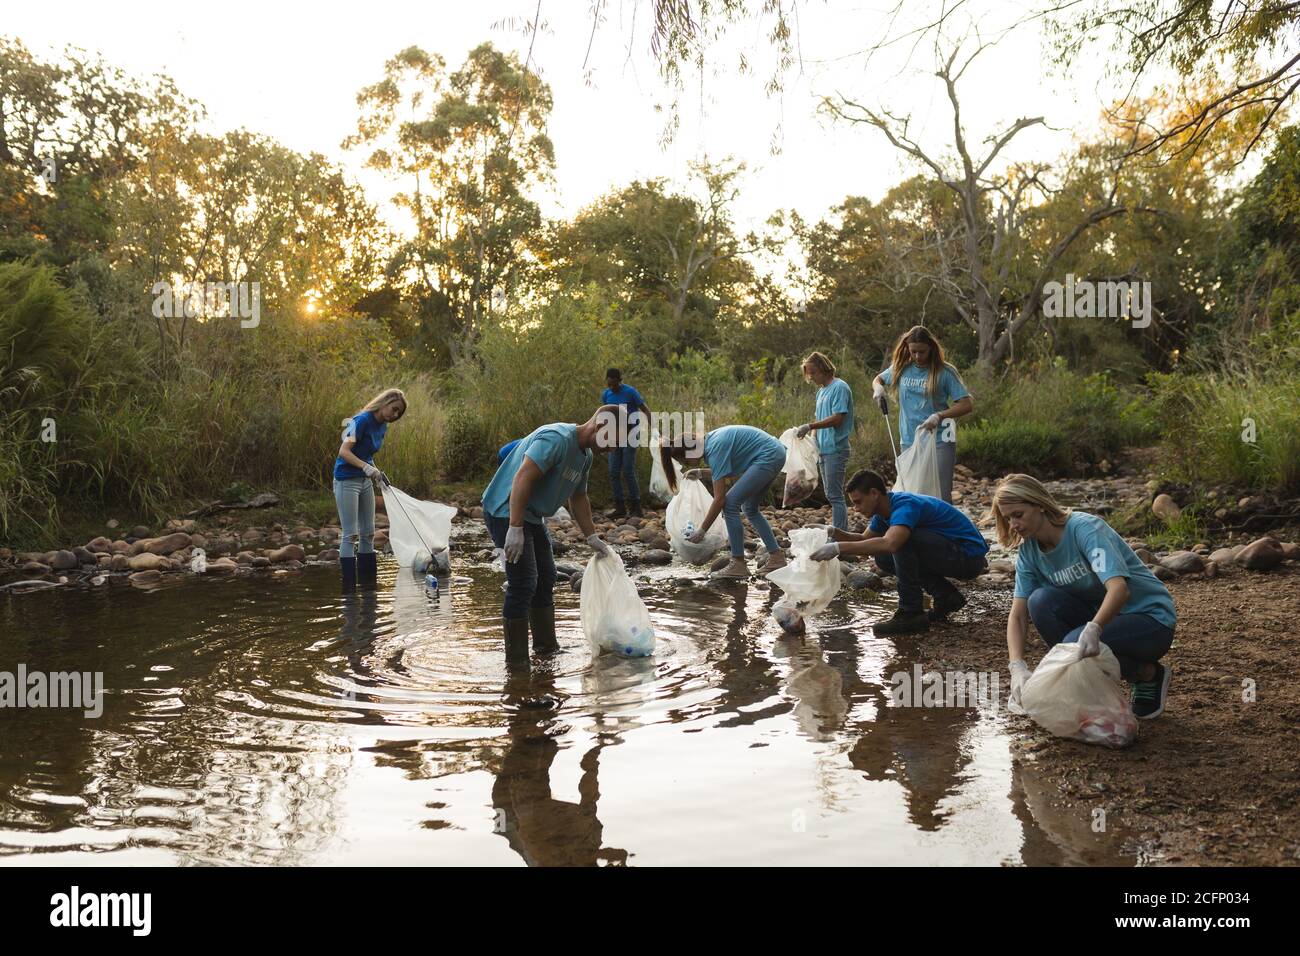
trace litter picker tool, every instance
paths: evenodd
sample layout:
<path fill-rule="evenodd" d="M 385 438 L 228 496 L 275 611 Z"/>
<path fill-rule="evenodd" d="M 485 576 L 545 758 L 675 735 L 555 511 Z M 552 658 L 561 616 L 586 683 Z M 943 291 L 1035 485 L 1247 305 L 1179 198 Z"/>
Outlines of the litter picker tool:
<path fill-rule="evenodd" d="M 898 451 L 895 443 L 889 418 L 888 405 L 888 401 L 887 397 L 883 396 L 879 399 L 879 405 L 885 418 L 886 422 L 887 431 L 889 435 L 895 462 L 898 458 Z"/>

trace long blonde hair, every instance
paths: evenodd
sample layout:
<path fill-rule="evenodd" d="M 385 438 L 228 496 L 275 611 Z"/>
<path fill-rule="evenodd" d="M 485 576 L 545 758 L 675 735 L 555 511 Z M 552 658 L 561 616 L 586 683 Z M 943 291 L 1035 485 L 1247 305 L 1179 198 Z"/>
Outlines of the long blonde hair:
<path fill-rule="evenodd" d="M 891 362 L 891 385 L 897 394 L 900 387 L 900 379 L 902 370 L 912 363 L 907 347 L 910 343 L 923 343 L 929 346 L 930 351 L 927 360 L 928 375 L 926 393 L 933 397 L 938 390 L 940 377 L 945 368 L 951 368 L 956 375 L 956 369 L 946 363 L 941 343 L 926 327 L 918 325 L 901 335 L 895 344 Z"/>
<path fill-rule="evenodd" d="M 398 388 L 389 388 L 380 392 L 352 416 L 343 419 L 341 424 L 346 428 L 355 416 L 368 411 L 374 411 L 396 401 L 400 401 L 402 408 L 398 418 L 407 411 L 407 401 L 403 391 Z"/>
<path fill-rule="evenodd" d="M 1017 473 L 1005 476 L 997 485 L 992 496 L 989 513 L 995 524 L 998 541 L 1005 549 L 1018 545 L 1021 539 L 1001 512 L 1000 507 L 1015 504 L 1026 504 L 1042 508 L 1049 522 L 1057 526 L 1065 525 L 1071 510 L 1064 507 L 1054 499 L 1041 482 L 1031 476 Z"/>

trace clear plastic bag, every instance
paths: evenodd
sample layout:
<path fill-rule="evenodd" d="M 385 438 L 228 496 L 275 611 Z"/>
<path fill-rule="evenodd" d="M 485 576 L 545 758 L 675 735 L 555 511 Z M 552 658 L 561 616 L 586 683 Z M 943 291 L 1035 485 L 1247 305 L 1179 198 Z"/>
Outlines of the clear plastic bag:
<path fill-rule="evenodd" d="M 654 652 L 655 637 L 649 614 L 626 570 L 622 560 L 616 553 L 602 557 L 594 555 L 589 560 L 582 578 L 580 594 L 580 608 L 584 632 L 594 652 L 610 651 L 628 657 L 646 657 Z"/>
<path fill-rule="evenodd" d="M 710 528 L 703 542 L 693 545 L 687 538 L 703 524 L 713 500 L 701 479 L 684 477 L 679 484 L 679 490 L 669 503 L 666 514 L 666 525 L 673 550 L 686 562 L 697 565 L 707 564 L 727 542 L 724 521 L 719 517 Z"/>
<path fill-rule="evenodd" d="M 804 626 L 804 619 L 816 615 L 825 609 L 840 590 L 842 575 L 841 561 L 837 558 L 826 561 L 813 561 L 810 555 L 829 541 L 827 531 L 823 528 L 794 529 L 790 534 L 791 544 L 786 565 L 768 574 L 767 578 L 779 587 L 784 593 L 773 609 L 773 616 L 788 633 L 800 633 Z"/>
<path fill-rule="evenodd" d="M 416 499 L 390 485 L 383 490 L 389 522 L 389 540 L 394 555 L 401 565 L 422 573 L 431 565 L 446 572 L 450 567 L 448 548 L 452 521 L 457 512 L 456 508 L 438 503 Z"/>
<path fill-rule="evenodd" d="M 787 450 L 787 456 L 784 471 L 786 477 L 783 498 L 783 507 L 793 507 L 811 495 L 818 485 L 820 452 L 812 432 L 808 432 L 802 439 L 796 437 L 797 429 L 791 428 L 782 433 L 780 440 Z"/>
<path fill-rule="evenodd" d="M 893 490 L 902 491 L 942 498 L 942 487 L 940 482 L 936 440 L 937 429 L 933 431 L 917 427 L 913 443 L 896 458 L 897 478 Z"/>
<path fill-rule="evenodd" d="M 1121 685 L 1120 664 L 1111 649 L 1102 643 L 1099 656 L 1081 658 L 1078 643 L 1058 643 L 1048 652 L 1022 688 L 1021 703 L 1024 713 L 1054 735 L 1114 748 L 1127 747 L 1137 740 L 1138 733 L 1137 720 Z"/>
<path fill-rule="evenodd" d="M 662 466 L 660 453 L 661 435 L 655 430 L 651 435 L 651 471 L 648 492 L 650 496 L 665 503 L 670 502 L 673 496 L 666 474 Z M 683 470 L 681 464 L 674 460 L 672 464 L 675 472 L 675 478 L 680 488 Z"/>

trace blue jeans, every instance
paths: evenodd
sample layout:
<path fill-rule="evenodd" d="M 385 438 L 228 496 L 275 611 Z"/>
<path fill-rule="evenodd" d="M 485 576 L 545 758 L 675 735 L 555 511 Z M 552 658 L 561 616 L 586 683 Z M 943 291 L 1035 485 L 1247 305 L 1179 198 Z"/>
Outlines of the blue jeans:
<path fill-rule="evenodd" d="M 898 575 L 899 611 L 915 613 L 923 610 L 923 591 L 928 592 L 936 599 L 949 596 L 958 590 L 946 579 L 951 577 L 963 580 L 974 579 L 987 568 L 986 557 L 968 554 L 959 542 L 937 532 L 926 529 L 917 529 L 912 531 L 906 543 L 894 553 L 875 556 L 877 565 L 884 572 Z"/>
<path fill-rule="evenodd" d="M 847 509 L 844 490 L 845 479 L 848 457 L 848 450 L 829 454 L 823 453 L 819 465 L 820 476 L 826 496 L 832 507 L 832 523 L 835 528 L 847 531 Z"/>
<path fill-rule="evenodd" d="M 621 448 L 615 448 L 608 455 L 609 471 L 615 505 L 620 506 L 624 500 L 623 490 L 620 476 L 625 479 L 628 500 L 633 503 L 639 503 L 640 497 L 636 474 L 636 446 Z"/>
<path fill-rule="evenodd" d="M 768 522 L 759 509 L 772 483 L 784 466 L 782 462 L 750 465 L 726 493 L 723 512 L 726 525 L 731 556 L 744 557 L 744 532 L 741 516 L 742 511 L 758 534 L 769 554 L 779 551 L 780 547 Z"/>
<path fill-rule="evenodd" d="M 523 552 L 517 561 L 505 563 L 507 584 L 503 608 L 503 617 L 513 619 L 527 617 L 530 606 L 540 608 L 554 606 L 554 586 L 557 578 L 552 542 L 544 525 L 525 521 L 523 526 L 525 538 Z M 509 527 L 509 518 L 499 518 L 485 513 L 484 518 L 489 534 L 496 547 L 503 548 Z"/>
<path fill-rule="evenodd" d="M 1174 631 L 1148 614 L 1119 614 L 1102 630 L 1101 641 L 1109 647 L 1119 660 L 1123 677 L 1130 682 L 1136 681 L 1142 664 L 1156 662 L 1169 651 Z M 1099 607 L 1062 588 L 1044 586 L 1033 591 L 1027 601 L 1030 618 L 1049 648 L 1061 642 L 1072 643 L 1077 641 L 1084 625 L 1092 619 Z"/>
<path fill-rule="evenodd" d="M 372 553 L 375 528 L 375 492 L 370 478 L 362 476 L 348 479 L 334 479 L 333 488 L 340 519 L 341 531 L 340 558 L 353 558 L 356 552 L 352 536 L 359 536 L 359 553 Z"/>

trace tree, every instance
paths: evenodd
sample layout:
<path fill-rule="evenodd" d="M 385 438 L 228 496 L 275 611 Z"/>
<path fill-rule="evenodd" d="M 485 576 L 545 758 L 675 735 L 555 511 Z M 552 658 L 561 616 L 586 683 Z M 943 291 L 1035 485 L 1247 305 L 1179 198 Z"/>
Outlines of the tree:
<path fill-rule="evenodd" d="M 1127 49 L 1128 59 L 1117 67 L 1129 78 L 1129 93 L 1117 107 L 1114 115 L 1125 119 L 1134 136 L 1133 151 L 1142 155 L 1173 154 L 1200 149 L 1217 125 L 1244 117 L 1253 128 L 1237 158 L 1244 159 L 1291 101 L 1300 85 L 1300 4 L 1284 0 L 1101 0 L 1077 14 L 1068 3 L 1062 13 L 1053 17 L 1057 34 L 1066 40 L 1066 51 L 1060 62 L 1068 62 L 1099 36 L 1111 36 L 1114 49 Z M 1170 70 L 1179 80 L 1178 97 L 1184 107 L 1165 116 L 1128 110 L 1132 99 L 1146 95 L 1138 85 L 1163 70 Z"/>
<path fill-rule="evenodd" d="M 417 312 L 440 347 L 439 361 L 457 362 L 467 356 L 482 328 L 511 301 L 525 282 L 533 259 L 542 216 L 530 192 L 551 181 L 555 155 L 545 128 L 552 105 L 550 89 L 512 54 L 504 54 L 485 43 L 472 50 L 462 68 L 448 76 L 441 58 L 411 46 L 386 63 L 384 79 L 360 91 L 357 100 L 361 111 L 357 133 L 344 141 L 345 147 L 370 149 L 367 164 L 411 185 L 396 201 L 412 214 L 417 235 L 400 247 L 388 269 L 394 278 L 405 277 L 418 301 Z"/>
<path fill-rule="evenodd" d="M 1043 179 L 1051 167 L 1037 162 L 1012 164 L 1001 170 L 995 163 L 1004 150 L 1021 131 L 1044 124 L 1044 117 L 1022 117 L 985 139 L 982 153 L 974 152 L 962 120 L 958 84 L 964 73 L 989 44 L 980 41 L 972 53 L 960 61 L 963 43 L 957 43 L 934 72 L 943 86 L 953 117 L 952 148 L 958 165 L 955 173 L 909 134 L 910 117 L 898 117 L 885 108 L 872 109 L 841 94 L 823 101 L 833 116 L 850 122 L 867 124 L 880 130 L 894 147 L 928 169 L 954 196 L 959 214 L 951 233 L 936 232 L 931 243 L 938 267 L 912 273 L 912 280 L 931 284 L 944 294 L 978 338 L 978 361 L 986 365 L 1003 360 L 1011 354 L 1015 335 L 1038 314 L 1041 288 L 1056 272 L 1059 261 L 1074 242 L 1090 228 L 1130 210 L 1117 200 L 1124 150 L 1107 150 L 1104 159 L 1111 175 L 1105 189 L 1088 198 L 1081 215 L 1065 226 L 1039 254 L 1025 295 L 1016 296 L 1021 305 L 1008 313 L 1004 295 L 1024 248 L 1022 233 L 1035 201 L 1050 189 Z"/>
<path fill-rule="evenodd" d="M 707 160 L 690 164 L 692 192 L 670 192 L 664 180 L 635 182 L 600 199 L 569 223 L 558 226 L 550 246 L 551 272 L 559 288 L 576 288 L 590 281 L 611 289 L 624 306 L 628 317 L 637 323 L 637 341 L 660 362 L 685 349 L 709 349 L 721 340 L 721 328 L 736 317 L 736 306 L 753 280 L 753 270 L 745 257 L 764 244 L 755 234 L 737 236 L 730 209 L 745 167 L 730 160 L 711 165 Z"/>

